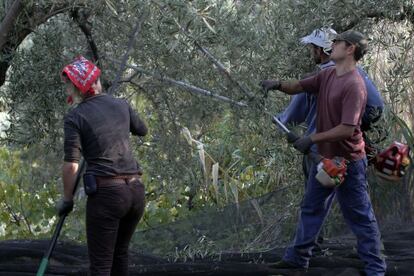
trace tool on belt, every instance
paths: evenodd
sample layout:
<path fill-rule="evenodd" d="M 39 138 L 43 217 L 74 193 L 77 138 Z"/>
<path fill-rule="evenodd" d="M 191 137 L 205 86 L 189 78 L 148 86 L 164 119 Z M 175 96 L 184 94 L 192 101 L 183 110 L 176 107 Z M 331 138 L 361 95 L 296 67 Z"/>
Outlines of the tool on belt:
<path fill-rule="evenodd" d="M 318 162 L 316 179 L 325 187 L 329 187 L 330 188 L 339 186 L 344 181 L 347 167 L 346 164 L 347 160 L 342 157 L 335 157 L 332 159 L 324 158 L 317 154 L 313 154 L 311 151 L 311 154 L 315 155 L 311 157 Z M 280 127 L 288 136 L 288 140 L 293 141 L 297 140 L 299 137 L 288 129 L 276 116 L 272 116 L 272 121 Z"/>

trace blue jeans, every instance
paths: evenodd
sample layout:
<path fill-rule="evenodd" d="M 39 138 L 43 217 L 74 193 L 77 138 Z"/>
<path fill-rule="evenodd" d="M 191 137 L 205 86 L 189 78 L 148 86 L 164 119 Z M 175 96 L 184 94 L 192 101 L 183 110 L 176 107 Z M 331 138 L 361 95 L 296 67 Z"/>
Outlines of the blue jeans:
<path fill-rule="evenodd" d="M 325 188 L 315 179 L 316 173 L 316 166 L 314 163 L 306 186 L 305 196 L 303 200 L 295 237 L 294 244 L 287 249 L 285 253 L 284 260 L 305 268 L 308 267 L 313 248 L 324 221 L 329 211 L 332 199 L 336 195 L 343 215 L 346 222 L 357 238 L 357 248 L 359 256 L 366 264 L 365 271 L 369 276 L 374 275 L 384 275 L 386 268 L 385 262 L 381 256 L 380 249 L 380 234 L 367 189 L 366 173 L 367 163 L 366 159 L 349 162 L 347 170 L 347 175 L 344 182 L 337 188 Z"/>
<path fill-rule="evenodd" d="M 313 157 L 309 154 L 305 154 L 303 157 L 302 167 L 305 178 L 305 191 L 306 189 L 309 177 L 312 175 L 312 170 L 313 166 L 316 166 L 317 164 Z M 335 198 L 334 194 L 327 199 L 325 203 L 325 207 L 329 210 Z M 317 244 L 319 245 L 323 242 L 324 236 L 324 232 L 322 228 L 319 233 L 317 239 Z"/>

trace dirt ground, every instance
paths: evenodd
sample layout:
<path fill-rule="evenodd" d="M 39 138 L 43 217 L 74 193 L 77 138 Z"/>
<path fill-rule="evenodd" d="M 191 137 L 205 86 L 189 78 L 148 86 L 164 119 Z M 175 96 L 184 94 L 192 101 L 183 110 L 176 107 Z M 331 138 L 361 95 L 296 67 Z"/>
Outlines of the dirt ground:
<path fill-rule="evenodd" d="M 176 275 L 206 275 L 213 276 L 250 275 L 254 276 L 265 275 L 331 275 L 362 275 L 363 264 L 358 258 L 355 248 L 356 243 L 351 234 L 333 239 L 324 242 L 322 249 L 312 258 L 310 267 L 307 271 L 290 269 L 270 269 L 267 264 L 279 260 L 283 254 L 284 248 L 278 248 L 265 252 L 251 253 L 225 252 L 220 255 L 201 260 L 196 260 L 192 262 L 181 262 L 171 263 L 164 259 L 156 256 L 138 254 L 131 250 L 130 267 L 130 275 L 149 275 L 153 276 Z M 49 241 L 39 240 L 18 240 L 14 241 L 0 241 L 0 275 L 34 275 L 37 271 L 40 260 Z M 405 225 L 382 231 L 384 250 L 388 267 L 387 275 L 414 275 L 414 225 Z M 67 242 L 58 242 L 48 268 L 46 275 L 87 275 L 88 260 L 86 247 Z"/>

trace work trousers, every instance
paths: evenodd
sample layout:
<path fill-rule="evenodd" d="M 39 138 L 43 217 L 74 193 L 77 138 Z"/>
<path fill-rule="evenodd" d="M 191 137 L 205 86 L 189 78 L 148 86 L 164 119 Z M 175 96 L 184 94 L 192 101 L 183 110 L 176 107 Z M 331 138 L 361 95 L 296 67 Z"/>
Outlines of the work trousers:
<path fill-rule="evenodd" d="M 309 177 L 311 175 L 311 171 L 314 165 L 316 166 L 318 165 L 315 161 L 311 154 L 305 154 L 303 157 L 302 167 L 305 178 L 305 191 L 306 189 Z M 315 249 L 320 249 L 319 245 L 320 246 L 323 242 L 324 238 L 324 229 L 322 228 L 319 233 L 317 239 L 315 246 Z M 326 204 L 326 208 L 330 209 L 335 197 L 331 196 L 327 199 Z"/>
<path fill-rule="evenodd" d="M 143 184 L 136 177 L 134 180 L 122 179 L 111 179 L 101 183 L 97 178 L 98 186 L 98 190 L 96 194 L 88 196 L 87 205 L 86 217 L 87 239 L 88 251 L 90 262 L 90 275 L 103 276 L 109 275 L 118 276 L 128 275 L 128 249 L 130 241 L 138 223 L 143 214 L 145 205 L 145 193 Z"/>
<path fill-rule="evenodd" d="M 301 210 L 297 226 L 295 238 L 292 246 L 288 247 L 285 253 L 284 260 L 304 268 L 308 267 L 311 255 L 323 223 L 329 211 L 332 199 L 335 195 L 339 203 L 342 213 L 347 224 L 356 236 L 357 240 L 357 250 L 360 257 L 365 263 L 365 271 L 368 276 L 379 275 L 385 275 L 386 265 L 380 253 L 380 234 L 367 189 L 366 173 L 367 163 L 366 158 L 358 161 L 353 161 L 348 163 L 347 174 L 344 182 L 338 188 L 325 188 L 315 178 L 317 171 L 314 163 L 306 187 L 305 195 L 301 206 Z"/>
<path fill-rule="evenodd" d="M 302 168 L 305 178 L 305 189 L 310 173 L 311 175 L 311 170 L 313 166 L 315 163 L 314 158 L 312 158 L 311 154 L 304 154 L 303 157 L 302 164 Z"/>

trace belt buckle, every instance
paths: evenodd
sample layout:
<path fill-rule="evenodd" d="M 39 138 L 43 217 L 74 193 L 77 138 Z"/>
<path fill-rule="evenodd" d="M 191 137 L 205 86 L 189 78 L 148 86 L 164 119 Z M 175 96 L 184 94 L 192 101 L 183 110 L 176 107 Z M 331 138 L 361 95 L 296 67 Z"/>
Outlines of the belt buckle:
<path fill-rule="evenodd" d="M 134 176 L 130 178 L 129 177 L 128 182 L 133 182 L 137 181 L 141 183 L 141 176 Z"/>

